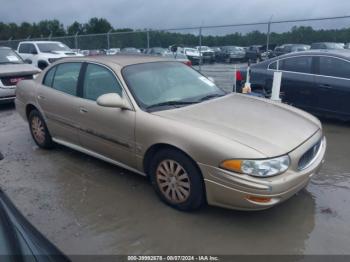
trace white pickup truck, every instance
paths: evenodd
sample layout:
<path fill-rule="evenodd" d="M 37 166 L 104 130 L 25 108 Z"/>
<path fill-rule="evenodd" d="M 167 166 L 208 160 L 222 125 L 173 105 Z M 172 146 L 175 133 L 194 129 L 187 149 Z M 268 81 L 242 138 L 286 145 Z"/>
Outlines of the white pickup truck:
<path fill-rule="evenodd" d="M 46 67 L 50 64 L 61 58 L 66 57 L 79 56 L 83 56 L 75 52 L 63 43 L 54 41 L 25 41 L 19 43 L 18 47 L 17 52 L 26 62 L 31 64 L 43 70 Z"/>

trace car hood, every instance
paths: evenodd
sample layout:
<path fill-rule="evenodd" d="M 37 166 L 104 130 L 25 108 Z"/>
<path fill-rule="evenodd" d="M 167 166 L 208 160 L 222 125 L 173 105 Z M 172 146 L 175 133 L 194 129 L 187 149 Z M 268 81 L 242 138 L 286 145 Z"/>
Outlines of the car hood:
<path fill-rule="evenodd" d="M 231 94 L 224 97 L 193 105 L 176 109 L 154 112 L 153 114 L 197 128 L 199 133 L 203 130 L 247 146 L 254 149 L 266 157 L 273 157 L 282 155 L 290 152 L 306 141 L 322 127 L 317 119 L 305 112 L 289 106 L 264 99 L 255 98 L 245 95 Z"/>
<path fill-rule="evenodd" d="M 0 77 L 7 76 L 12 76 L 31 75 L 36 74 L 42 71 L 32 65 L 26 64 L 2 64 L 4 65 L 0 65 Z"/>

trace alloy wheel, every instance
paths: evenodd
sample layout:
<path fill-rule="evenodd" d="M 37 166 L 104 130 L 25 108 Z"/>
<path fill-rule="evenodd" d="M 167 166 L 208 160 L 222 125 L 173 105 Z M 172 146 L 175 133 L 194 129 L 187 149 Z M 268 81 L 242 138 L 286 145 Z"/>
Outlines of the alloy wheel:
<path fill-rule="evenodd" d="M 38 116 L 34 116 L 31 121 L 31 126 L 33 135 L 35 139 L 39 144 L 43 144 L 45 141 L 45 129 L 44 125 L 42 121 Z"/>
<path fill-rule="evenodd" d="M 162 194 L 170 201 L 177 204 L 187 201 L 190 195 L 191 185 L 189 177 L 185 169 L 176 161 L 167 159 L 160 162 L 157 168 L 156 173 L 156 180 L 159 188 Z"/>

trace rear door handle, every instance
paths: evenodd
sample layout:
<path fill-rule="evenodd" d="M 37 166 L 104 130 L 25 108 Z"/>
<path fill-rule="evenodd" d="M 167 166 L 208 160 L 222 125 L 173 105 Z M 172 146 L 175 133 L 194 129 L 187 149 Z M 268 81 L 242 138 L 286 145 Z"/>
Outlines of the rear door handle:
<path fill-rule="evenodd" d="M 80 113 L 84 114 L 89 112 L 88 111 L 86 108 L 80 107 L 80 111 L 79 109 Z"/>

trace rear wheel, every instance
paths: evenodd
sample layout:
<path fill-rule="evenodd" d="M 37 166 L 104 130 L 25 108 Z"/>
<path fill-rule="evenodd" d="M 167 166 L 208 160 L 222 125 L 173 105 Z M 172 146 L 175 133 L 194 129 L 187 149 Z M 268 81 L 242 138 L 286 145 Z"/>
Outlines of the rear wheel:
<path fill-rule="evenodd" d="M 194 210 L 200 208 L 204 202 L 205 196 L 202 175 L 191 159 L 184 154 L 176 150 L 170 149 L 162 150 L 157 153 L 153 159 L 150 170 L 150 177 L 154 188 L 160 198 L 167 204 L 177 209 L 187 211 Z"/>
<path fill-rule="evenodd" d="M 52 140 L 52 138 L 48 130 L 45 122 L 43 118 L 40 113 L 36 110 L 32 110 L 29 115 L 29 125 L 31 134 L 35 142 L 39 147 L 43 148 L 48 149 L 52 148 L 54 144 Z"/>

